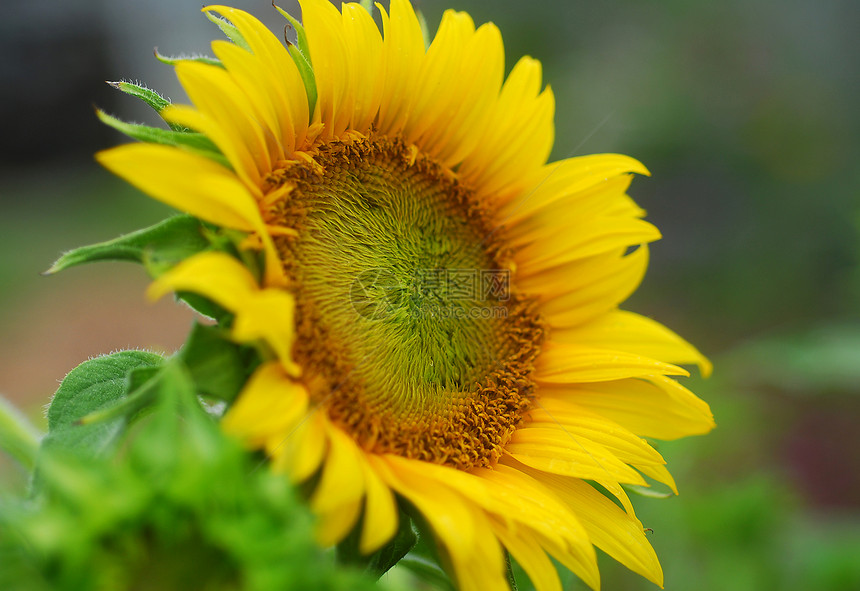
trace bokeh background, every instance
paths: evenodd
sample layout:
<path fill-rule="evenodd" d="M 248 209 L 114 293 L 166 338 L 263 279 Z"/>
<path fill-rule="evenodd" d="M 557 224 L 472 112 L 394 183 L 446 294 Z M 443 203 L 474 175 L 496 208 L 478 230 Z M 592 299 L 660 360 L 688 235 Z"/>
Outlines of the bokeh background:
<path fill-rule="evenodd" d="M 661 444 L 682 492 L 676 499 L 638 499 L 639 513 L 663 562 L 667 590 L 860 590 L 860 165 L 860 3 L 850 0 L 603 1 L 425 0 L 417 2 L 433 31 L 446 7 L 468 10 L 478 23 L 493 21 L 502 29 L 510 67 L 523 53 L 540 59 L 558 100 L 555 158 L 609 151 L 631 154 L 647 164 L 654 176 L 636 180 L 631 191 L 665 236 L 653 249 L 651 268 L 643 286 L 625 307 L 660 319 L 701 347 L 717 364 L 711 380 L 691 379 L 687 384 L 711 404 L 719 427 L 709 436 Z M 32 0 L 4 3 L 0 41 L 0 392 L 36 419 L 66 371 L 90 357 L 129 346 L 171 351 L 181 344 L 192 318 L 188 311 L 166 301 L 152 306 L 142 297 L 147 282 L 140 268 L 115 262 L 75 269 L 48 278 L 38 275 L 65 249 L 114 237 L 160 220 L 168 211 L 99 169 L 91 153 L 125 140 L 96 121 L 93 104 L 132 121 L 155 123 L 157 118 L 132 99 L 110 89 L 103 80 L 141 80 L 179 102 L 186 102 L 170 68 L 153 60 L 153 46 L 165 54 L 205 53 L 218 32 L 199 12 L 200 0 Z M 605 590 L 640 590 L 656 588 L 602 557 Z M 277 32 L 285 24 L 266 0 L 233 2 L 261 17 Z M 0 461 L 0 488 L 20 489 L 23 480 L 10 463 Z M 282 5 L 297 15 L 294 1 Z"/>

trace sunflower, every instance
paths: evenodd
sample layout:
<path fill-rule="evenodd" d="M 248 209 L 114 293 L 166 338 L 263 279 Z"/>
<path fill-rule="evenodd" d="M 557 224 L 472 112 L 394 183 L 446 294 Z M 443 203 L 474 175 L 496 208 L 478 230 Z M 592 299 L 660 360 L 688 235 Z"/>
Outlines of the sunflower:
<path fill-rule="evenodd" d="M 194 106 L 169 106 L 161 112 L 169 123 L 202 133 L 221 151 L 217 159 L 179 145 L 131 144 L 99 153 L 100 163 L 153 197 L 217 226 L 244 232 L 243 256 L 209 251 L 188 258 L 152 283 L 152 298 L 176 290 L 202 295 L 230 312 L 232 339 L 261 347 L 266 356 L 222 420 L 223 428 L 270 457 L 273 468 L 312 485 L 309 502 L 317 516 L 319 542 L 334 545 L 355 529 L 361 552 L 372 553 L 391 540 L 398 528 L 398 503 L 410 507 L 428 523 L 445 566 L 461 590 L 507 589 L 505 550 L 518 561 L 540 591 L 561 588 L 551 556 L 597 590 L 599 583 L 595 546 L 656 584 L 662 584 L 661 568 L 623 486 L 649 484 L 648 478 L 676 488 L 661 456 L 642 437 L 669 439 L 708 432 L 714 426 L 708 406 L 671 377 L 689 374 L 675 364 L 695 364 L 707 375 L 711 365 L 695 348 L 656 321 L 618 309 L 643 278 L 649 257 L 646 244 L 661 237 L 626 193 L 634 173 L 649 174 L 639 161 L 608 153 L 546 163 L 553 143 L 554 94 L 542 86 L 540 62 L 522 57 L 506 77 L 502 39 L 494 24 L 475 25 L 467 13 L 447 11 L 430 45 L 408 0 L 391 0 L 390 13 L 381 8 L 382 33 L 367 10 L 355 2 L 336 8 L 324 0 L 302 0 L 298 44 L 286 47 L 253 16 L 223 5 L 203 8 L 223 17 L 233 42 L 213 41 L 217 63 L 181 59 L 174 68 Z"/>

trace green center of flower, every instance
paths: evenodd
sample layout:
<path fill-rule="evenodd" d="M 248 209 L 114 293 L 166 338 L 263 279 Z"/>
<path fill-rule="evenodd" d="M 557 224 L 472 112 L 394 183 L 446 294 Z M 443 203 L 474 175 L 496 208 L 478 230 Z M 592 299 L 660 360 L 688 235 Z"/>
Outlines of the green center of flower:
<path fill-rule="evenodd" d="M 543 333 L 529 303 L 512 291 L 505 253 L 471 193 L 460 186 L 444 169 L 397 142 L 363 139 L 327 144 L 314 156 L 314 163 L 300 163 L 275 172 L 269 180 L 275 187 L 288 183 L 295 187 L 273 212 L 276 222 L 298 230 L 298 238 L 280 238 L 278 244 L 297 299 L 297 341 L 295 354 L 315 402 L 369 451 L 395 453 L 464 468 L 493 463 L 528 407 L 533 386 L 528 376 Z"/>

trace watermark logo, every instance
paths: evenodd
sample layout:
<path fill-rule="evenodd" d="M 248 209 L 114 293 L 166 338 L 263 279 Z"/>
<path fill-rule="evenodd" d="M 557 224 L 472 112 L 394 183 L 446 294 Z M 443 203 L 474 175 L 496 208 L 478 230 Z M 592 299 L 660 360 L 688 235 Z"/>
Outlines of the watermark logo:
<path fill-rule="evenodd" d="M 350 301 L 355 311 L 363 318 L 370 320 L 379 320 L 389 317 L 394 314 L 403 295 L 403 285 L 391 271 L 384 269 L 370 269 L 359 274 L 352 283 L 350 290 Z"/>
<path fill-rule="evenodd" d="M 511 298 L 510 270 L 501 269 L 419 269 L 411 275 L 399 277 L 390 270 L 378 268 L 364 271 L 355 278 L 350 288 L 350 299 L 352 306 L 359 316 L 369 320 L 381 320 L 404 314 L 439 319 L 488 319 L 506 317 L 507 307 L 503 304 Z"/>

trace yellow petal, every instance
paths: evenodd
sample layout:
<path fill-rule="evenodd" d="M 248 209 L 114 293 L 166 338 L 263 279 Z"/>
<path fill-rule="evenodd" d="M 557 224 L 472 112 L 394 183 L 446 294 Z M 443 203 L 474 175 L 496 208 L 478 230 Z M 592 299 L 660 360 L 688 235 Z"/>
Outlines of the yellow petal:
<path fill-rule="evenodd" d="M 349 54 L 344 34 L 342 14 L 327 0 L 300 0 L 302 11 L 302 22 L 306 32 L 316 82 L 318 106 L 321 120 L 325 127 L 320 137 L 326 139 L 340 136 L 349 124 L 353 111 L 354 98 L 352 88 L 360 85 L 361 81 L 352 79 L 355 74 L 352 63 L 365 57 Z"/>
<path fill-rule="evenodd" d="M 645 357 L 613 350 L 596 349 L 575 345 L 549 342 L 544 345 L 536 363 L 535 380 L 539 383 L 574 383 L 601 382 L 639 376 L 660 375 L 690 375 L 681 368 Z"/>
<path fill-rule="evenodd" d="M 515 524 L 504 523 L 512 533 L 528 535 L 533 534 L 535 540 L 543 549 L 576 574 L 592 588 L 599 588 L 599 572 L 594 549 L 585 530 L 580 523 L 575 513 L 543 485 L 517 467 L 522 465 L 507 456 L 492 469 L 481 469 L 474 471 L 491 483 L 490 491 L 494 491 L 498 489 L 507 490 L 521 498 L 531 509 L 532 517 Z M 504 515 L 496 514 L 496 517 L 504 519 Z"/>
<path fill-rule="evenodd" d="M 418 101 L 409 118 L 417 123 L 415 128 L 416 142 L 422 149 L 435 156 L 448 166 L 455 166 L 478 146 L 483 132 L 490 123 L 493 108 L 498 97 L 504 75 L 504 52 L 501 35 L 496 27 L 490 23 L 483 25 L 475 31 L 471 16 L 450 11 L 444 17 L 438 33 L 425 58 L 426 74 L 422 74 L 422 88 L 418 93 Z"/>
<path fill-rule="evenodd" d="M 420 471 L 427 463 L 386 454 L 381 456 L 368 454 L 368 459 L 375 472 L 380 475 L 384 482 L 414 505 L 428 521 L 436 534 L 445 544 L 452 556 L 472 557 L 480 541 L 478 537 L 477 511 L 466 499 L 450 490 L 447 486 L 435 479 L 429 479 L 421 475 Z"/>
<path fill-rule="evenodd" d="M 305 141 L 309 119 L 307 95 L 302 79 L 294 62 L 280 41 L 258 20 L 246 12 L 233 8 L 222 6 L 206 6 L 203 10 L 210 10 L 218 12 L 230 20 L 242 34 L 263 71 L 269 72 L 269 82 L 264 85 L 261 90 L 247 89 L 251 92 L 266 93 L 274 104 L 283 106 L 278 114 L 279 126 L 283 143 L 287 152 L 292 151 L 291 144 L 297 149 L 301 149 Z M 294 137 L 290 138 L 287 132 L 291 129 Z"/>
<path fill-rule="evenodd" d="M 357 3 L 343 4 L 342 10 L 343 30 L 349 55 L 363 57 L 350 60 L 354 69 L 354 80 L 358 81 L 351 90 L 354 98 L 354 108 L 350 128 L 363 133 L 368 130 L 379 109 L 383 88 L 383 42 L 379 29 L 366 9 Z"/>
<path fill-rule="evenodd" d="M 490 22 L 480 26 L 465 49 L 465 53 L 457 79 L 471 81 L 465 88 L 469 91 L 462 97 L 454 115 L 447 125 L 440 125 L 437 129 L 444 132 L 438 140 L 432 140 L 439 148 L 430 147 L 447 166 L 455 166 L 477 149 L 481 148 L 481 131 L 494 124 L 492 118 L 492 108 L 498 97 L 504 77 L 504 49 L 501 34 L 497 27 Z"/>
<path fill-rule="evenodd" d="M 123 145 L 98 153 L 95 157 L 102 165 L 149 195 L 175 208 L 220 226 L 246 231 L 251 231 L 262 225 L 262 220 L 253 198 L 231 170 L 204 157 L 170 146 L 140 143 Z"/>
<path fill-rule="evenodd" d="M 315 536 L 318 544 L 323 547 L 329 547 L 342 541 L 353 528 L 358 519 L 363 502 L 359 499 L 343 504 L 324 512 L 319 515 L 315 530 Z"/>
<path fill-rule="evenodd" d="M 596 480 L 595 482 L 604 488 L 619 501 L 627 514 L 632 518 L 636 519 L 634 508 L 623 486 L 615 482 L 604 480 Z"/>
<path fill-rule="evenodd" d="M 713 417 L 706 403 L 672 379 L 661 377 L 650 377 L 646 379 L 627 379 L 608 382 L 573 385 L 545 385 L 540 388 L 541 401 L 551 397 L 571 402 L 608 418 L 640 436 L 669 440 L 686 436 L 706 433 L 714 427 Z"/>
<path fill-rule="evenodd" d="M 175 65 L 176 73 L 183 87 L 198 110 L 215 122 L 232 141 L 247 147 L 260 175 L 264 175 L 272 170 L 273 155 L 269 153 L 269 146 L 265 137 L 272 132 L 255 118 L 253 106 L 237 83 L 226 70 L 220 67 L 192 61 L 182 61 Z"/>
<path fill-rule="evenodd" d="M 571 158 L 548 165 L 531 178 L 528 189 L 501 207 L 501 216 L 509 225 L 513 225 L 561 201 L 583 201 L 597 199 L 601 194 L 612 193 L 617 190 L 610 182 L 621 177 L 623 183 L 630 183 L 627 173 L 650 174 L 642 164 L 631 157 L 617 154 L 597 154 Z"/>
<path fill-rule="evenodd" d="M 546 233 L 553 233 L 571 225 L 571 220 L 583 220 L 599 217 L 612 217 L 641 218 L 645 213 L 625 193 L 632 180 L 632 175 L 622 174 L 608 179 L 580 191 L 576 191 L 553 202 L 550 206 L 542 208 L 526 216 L 518 217 L 516 208 L 508 208 L 509 216 L 500 215 L 501 224 L 505 225 L 511 240 L 517 246 L 529 244 Z M 527 189 L 519 201 L 528 201 L 533 194 Z M 550 180 L 544 179 L 539 182 L 537 190 Z M 566 191 L 566 187 L 561 187 L 560 191 Z M 556 171 L 559 167 L 550 169 Z"/>
<path fill-rule="evenodd" d="M 337 427 L 328 423 L 328 430 L 329 449 L 325 461 L 320 481 L 311 497 L 311 508 L 318 513 L 326 513 L 340 506 L 361 500 L 365 491 L 364 482 L 364 473 L 361 467 L 361 460 L 357 457 L 361 452 L 357 447 L 354 441 L 345 434 Z"/>
<path fill-rule="evenodd" d="M 576 479 L 542 473 L 525 468 L 532 476 L 547 486 L 562 499 L 576 512 L 594 544 L 619 562 L 658 585 L 663 586 L 663 573 L 653 549 L 645 536 L 641 523 L 630 516 L 612 502 L 586 483 Z"/>
<path fill-rule="evenodd" d="M 282 160 L 292 153 L 295 147 L 292 123 L 285 115 L 289 113 L 285 105 L 280 102 L 281 97 L 271 89 L 267 89 L 272 80 L 271 73 L 265 70 L 262 63 L 252 54 L 229 42 L 219 40 L 212 43 L 212 50 L 245 94 L 255 118 L 260 121 L 268 132 L 265 136 L 267 144 L 267 150 L 272 156 L 273 160 Z"/>
<path fill-rule="evenodd" d="M 537 408 L 529 412 L 527 427 L 532 428 L 558 430 L 577 438 L 584 438 L 602 445 L 622 461 L 629 464 L 658 465 L 666 464 L 662 456 L 645 441 L 616 423 L 574 404 L 552 398 L 542 399 L 538 398 L 535 403 Z"/>
<path fill-rule="evenodd" d="M 293 482 L 302 482 L 306 480 L 316 472 L 323 460 L 328 447 L 327 422 L 322 412 L 315 410 L 292 431 L 283 438 L 271 441 L 266 447 L 267 454 L 273 458 L 273 468 L 277 471 L 283 471 L 289 474 Z"/>
<path fill-rule="evenodd" d="M 614 251 L 618 248 L 647 243 L 660 239 L 661 234 L 652 224 L 636 218 L 628 218 L 602 217 L 581 219 L 565 216 L 560 211 L 558 219 L 577 220 L 566 224 L 558 223 L 547 227 L 541 235 L 535 235 L 530 244 L 516 253 L 517 264 L 523 271 L 532 273 L 606 252 Z"/>
<path fill-rule="evenodd" d="M 458 170 L 463 179 L 481 195 L 504 201 L 507 196 L 518 194 L 524 189 L 527 180 L 546 162 L 554 139 L 553 117 L 554 113 L 554 97 L 550 89 L 540 92 L 541 76 L 540 62 L 525 56 L 514 67 L 507 79 L 495 104 L 491 109 L 490 120 L 494 123 L 486 129 L 479 141 L 480 149 L 475 150 L 464 159 Z"/>
<path fill-rule="evenodd" d="M 504 589 L 508 586 L 502 548 L 498 540 L 493 534 L 488 517 L 479 511 L 475 516 L 475 523 L 478 535 L 478 542 L 475 547 L 472 556 L 450 553 L 450 560 L 457 588 L 461 591 L 485 591 L 489 589 Z M 450 548 L 451 540 L 440 535 L 440 539 L 445 546 Z"/>
<path fill-rule="evenodd" d="M 465 46 L 475 31 L 474 23 L 469 14 L 448 9 L 444 12 L 437 32 L 422 61 L 414 105 L 404 126 L 403 135 L 407 142 L 414 143 L 434 125 L 438 125 L 442 117 L 450 116 L 450 109 L 456 105 L 451 96 L 457 93 L 464 85 L 459 77 L 452 75 L 459 67 L 464 54 Z"/>
<path fill-rule="evenodd" d="M 553 328 L 573 327 L 600 316 L 614 309 L 634 292 L 641 282 L 648 266 L 648 248 L 644 245 L 624 257 L 619 253 L 607 253 L 566 263 L 550 270 L 536 273 L 529 278 L 527 267 L 518 269 L 518 286 L 528 293 L 542 294 L 541 312 Z M 541 286 L 546 289 L 533 289 L 529 286 Z"/>
<path fill-rule="evenodd" d="M 271 438 L 285 437 L 306 415 L 308 403 L 308 395 L 303 386 L 288 377 L 279 363 L 270 362 L 264 364 L 257 369 L 235 402 L 230 408 L 222 420 L 221 425 L 226 432 L 247 441 L 252 447 L 261 447 Z"/>
<path fill-rule="evenodd" d="M 199 218 L 223 227 L 256 233 L 264 250 L 265 260 L 265 285 L 283 287 L 286 283 L 286 278 L 274 244 L 252 195 L 262 195 L 257 187 L 254 191 L 230 170 L 208 159 L 171 146 L 148 144 L 129 144 L 98 153 L 96 157 L 102 165 L 140 189 L 159 200 Z M 178 122 L 192 118 L 197 124 L 204 120 L 193 111 L 174 108 L 169 113 L 181 116 L 171 119 Z"/>
<path fill-rule="evenodd" d="M 692 345 L 658 322 L 637 314 L 618 310 L 579 326 L 567 329 L 553 330 L 552 337 L 554 341 L 581 345 L 598 348 L 616 349 L 678 364 L 697 364 L 704 377 L 710 375 L 713 365 Z"/>
<path fill-rule="evenodd" d="M 419 470 L 425 477 L 444 484 L 485 511 L 496 516 L 511 528 L 527 527 L 551 540 L 560 547 L 577 548 L 590 548 L 585 533 L 574 516 L 568 512 L 562 504 L 547 495 L 520 473 L 510 473 L 493 469 L 479 468 L 467 473 L 444 466 L 424 463 Z"/>
<path fill-rule="evenodd" d="M 237 176 L 242 182 L 250 194 L 256 198 L 260 198 L 263 194 L 260 188 L 261 178 L 260 172 L 248 146 L 238 142 L 215 121 L 211 118 L 188 106 L 171 104 L 164 108 L 160 113 L 165 121 L 183 126 L 203 134 L 213 142 L 229 161 Z"/>
<path fill-rule="evenodd" d="M 273 350 L 286 370 L 295 375 L 300 374 L 300 367 L 290 358 L 295 329 L 293 316 L 294 302 L 292 295 L 280 289 L 274 288 L 260 289 L 251 273 L 232 256 L 219 252 L 204 252 L 183 261 L 157 279 L 149 288 L 148 295 L 155 300 L 170 291 L 187 291 L 203 295 L 235 314 L 232 337 L 240 342 L 251 342 L 259 339 L 265 341 Z"/>
<path fill-rule="evenodd" d="M 249 342 L 260 339 L 269 344 L 284 367 L 293 375 L 300 375 L 301 367 L 292 360 L 292 346 L 295 334 L 294 300 L 291 294 L 278 289 L 265 289 L 253 293 L 236 313 L 233 329 L 233 337 L 240 342 Z"/>
<path fill-rule="evenodd" d="M 517 562 L 521 565 L 528 575 L 536 591 L 563 591 L 556 569 L 534 537 L 528 533 L 523 531 L 509 532 L 507 528 L 497 520 L 490 520 L 495 534 Z"/>
<path fill-rule="evenodd" d="M 392 136 L 401 131 L 406 121 L 415 99 L 420 67 L 425 51 L 420 25 L 412 7 L 407 0 L 392 0 L 390 4 L 391 15 L 389 16 L 381 5 L 377 3 L 382 17 L 384 33 L 383 56 L 384 70 L 383 87 L 377 124 L 380 132 Z"/>
<path fill-rule="evenodd" d="M 361 466 L 364 474 L 366 493 L 364 524 L 359 543 L 359 549 L 362 554 L 367 555 L 377 550 L 395 535 L 398 525 L 398 508 L 393 494 L 390 489 L 373 470 L 367 460 L 362 457 Z"/>
<path fill-rule="evenodd" d="M 639 474 L 604 447 L 588 439 L 558 430 L 523 428 L 515 432 L 505 449 L 512 457 L 526 465 L 546 472 L 592 480 L 601 479 L 641 485 L 646 482 Z"/>
<path fill-rule="evenodd" d="M 677 495 L 678 492 L 676 484 L 670 472 L 662 465 L 643 465 L 635 464 L 634 467 L 647 476 L 657 481 L 666 485 Z"/>
<path fill-rule="evenodd" d="M 251 272 L 234 258 L 226 253 L 209 251 L 198 254 L 180 263 L 154 281 L 146 293 L 152 299 L 157 299 L 172 291 L 188 291 L 205 296 L 227 309 L 234 312 L 240 309 L 259 287 Z"/>

